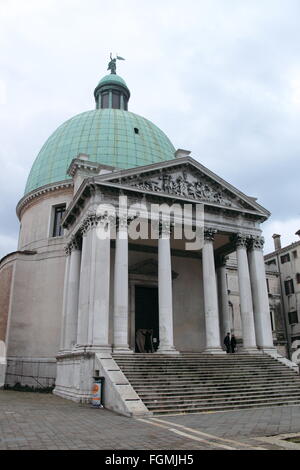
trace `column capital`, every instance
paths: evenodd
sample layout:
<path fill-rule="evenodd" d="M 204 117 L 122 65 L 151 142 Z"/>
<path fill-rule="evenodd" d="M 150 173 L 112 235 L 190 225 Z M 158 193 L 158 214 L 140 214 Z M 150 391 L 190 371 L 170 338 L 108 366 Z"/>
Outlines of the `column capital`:
<path fill-rule="evenodd" d="M 64 247 L 65 254 L 67 257 L 70 256 L 72 250 L 71 249 L 69 243 Z"/>
<path fill-rule="evenodd" d="M 172 232 L 173 224 L 169 221 L 171 220 L 164 220 L 159 222 L 159 233 L 160 239 L 163 235 L 164 236 L 170 237 Z"/>
<path fill-rule="evenodd" d="M 66 256 L 69 256 L 73 250 L 81 250 L 82 242 L 81 237 L 80 237 L 77 235 L 73 235 L 70 240 L 65 247 L 65 250 Z"/>
<path fill-rule="evenodd" d="M 218 230 L 210 227 L 205 227 L 204 230 L 204 240 L 209 241 L 214 241 L 215 234 L 216 234 Z"/>
<path fill-rule="evenodd" d="M 264 237 L 260 236 L 250 236 L 249 239 L 249 246 L 251 249 L 255 249 L 262 250 L 265 242 Z"/>
<path fill-rule="evenodd" d="M 241 233 L 237 233 L 237 234 L 232 235 L 231 240 L 234 244 L 236 249 L 242 247 L 246 248 L 248 247 L 249 239 L 249 235 Z"/>
<path fill-rule="evenodd" d="M 112 217 L 107 213 L 99 215 L 95 212 L 91 212 L 87 214 L 87 215 L 84 219 L 80 227 L 80 231 L 83 237 L 84 236 L 85 236 L 90 229 L 96 228 L 100 226 L 107 228 L 111 223 Z"/>

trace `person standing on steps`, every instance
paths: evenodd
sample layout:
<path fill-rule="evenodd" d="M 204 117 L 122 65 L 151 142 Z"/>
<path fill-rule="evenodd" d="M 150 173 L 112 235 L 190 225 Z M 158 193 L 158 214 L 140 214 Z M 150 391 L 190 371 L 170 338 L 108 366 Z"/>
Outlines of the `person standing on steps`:
<path fill-rule="evenodd" d="M 230 339 L 230 333 L 228 332 L 224 340 L 224 342 L 226 349 L 226 353 L 230 353 L 231 340 Z"/>
<path fill-rule="evenodd" d="M 235 351 L 237 343 L 236 339 L 234 334 L 232 334 L 230 345 L 231 345 L 231 352 L 234 353 L 235 353 Z"/>
<path fill-rule="evenodd" d="M 148 329 L 146 330 L 145 341 L 145 349 L 146 353 L 152 353 L 154 352 L 153 345 L 153 331 L 152 329 Z"/>

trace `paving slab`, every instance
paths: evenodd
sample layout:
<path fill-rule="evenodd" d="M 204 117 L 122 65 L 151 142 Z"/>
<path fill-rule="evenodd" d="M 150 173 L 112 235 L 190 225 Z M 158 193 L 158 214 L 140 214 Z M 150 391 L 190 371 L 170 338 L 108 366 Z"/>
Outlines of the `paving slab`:
<path fill-rule="evenodd" d="M 291 433 L 300 433 L 300 406 L 289 406 L 230 411 L 226 412 L 192 414 L 136 419 L 124 417 L 104 409 L 94 409 L 89 405 L 81 405 L 50 394 L 43 394 L 8 391 L 0 391 L 0 449 L 50 449 L 65 449 L 132 450 L 222 450 L 279 449 L 289 450 L 300 444 L 287 445 L 284 439 Z"/>

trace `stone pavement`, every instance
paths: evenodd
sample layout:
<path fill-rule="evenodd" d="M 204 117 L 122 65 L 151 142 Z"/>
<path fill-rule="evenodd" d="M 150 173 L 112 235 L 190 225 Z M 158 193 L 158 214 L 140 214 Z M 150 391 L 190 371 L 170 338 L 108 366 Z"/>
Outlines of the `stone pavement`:
<path fill-rule="evenodd" d="M 82 405 L 48 394 L 29 393 L 8 391 L 0 391 L 0 449 L 64 449 L 145 450 L 163 450 L 234 449 L 273 449 L 300 448 L 299 444 L 287 444 L 276 437 L 269 437 L 280 434 L 300 433 L 300 406 L 264 408 L 226 412 L 155 417 L 150 419 L 134 419 L 124 417 L 103 409 L 93 409 L 88 405 Z"/>

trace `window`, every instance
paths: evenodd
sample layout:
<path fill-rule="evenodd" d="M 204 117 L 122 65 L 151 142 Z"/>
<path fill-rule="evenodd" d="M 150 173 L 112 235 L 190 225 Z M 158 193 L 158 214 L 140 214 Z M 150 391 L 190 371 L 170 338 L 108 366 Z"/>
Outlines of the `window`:
<path fill-rule="evenodd" d="M 271 324 L 272 331 L 275 331 L 275 320 L 274 311 L 272 310 L 270 310 L 270 314 Z"/>
<path fill-rule="evenodd" d="M 298 316 L 297 311 L 293 311 L 288 313 L 289 323 L 290 324 L 298 323 Z"/>
<path fill-rule="evenodd" d="M 293 250 L 295 251 L 292 251 L 293 257 L 295 260 L 298 256 L 297 255 L 297 250 Z"/>
<path fill-rule="evenodd" d="M 300 282 L 300 273 L 297 273 L 296 276 L 296 280 L 299 285 Z"/>
<path fill-rule="evenodd" d="M 292 279 L 284 281 L 285 289 L 285 293 L 286 295 L 293 294 L 294 292 L 294 284 Z"/>
<path fill-rule="evenodd" d="M 135 134 L 139 134 L 139 129 L 138 128 L 134 128 L 134 130 Z"/>
<path fill-rule="evenodd" d="M 63 205 L 54 207 L 53 225 L 52 236 L 53 237 L 63 236 L 63 227 L 61 226 L 61 222 L 64 215 L 66 209 L 66 205 L 65 204 Z"/>
<path fill-rule="evenodd" d="M 267 277 L 266 281 L 267 285 L 267 292 L 270 293 L 269 279 Z"/>
<path fill-rule="evenodd" d="M 280 257 L 281 261 L 282 265 L 283 264 L 290 261 L 290 257 L 289 253 L 286 254 Z"/>
<path fill-rule="evenodd" d="M 108 108 L 109 106 L 109 94 L 107 93 L 103 93 L 101 96 L 101 108 Z"/>
<path fill-rule="evenodd" d="M 266 265 L 270 266 L 271 265 L 276 265 L 276 259 L 272 259 L 272 260 L 266 262 Z"/>
<path fill-rule="evenodd" d="M 115 92 L 113 92 L 112 95 L 112 108 L 115 109 L 120 109 L 120 94 Z"/>

